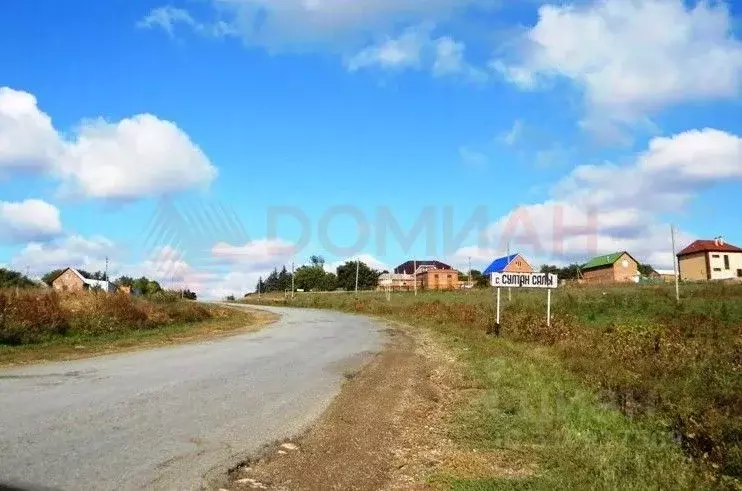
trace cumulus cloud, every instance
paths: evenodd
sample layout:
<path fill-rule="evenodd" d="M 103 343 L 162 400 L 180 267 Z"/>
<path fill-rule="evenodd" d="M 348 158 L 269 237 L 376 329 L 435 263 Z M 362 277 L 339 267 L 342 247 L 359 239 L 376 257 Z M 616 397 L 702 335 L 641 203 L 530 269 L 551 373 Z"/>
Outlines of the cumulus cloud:
<path fill-rule="evenodd" d="M 699 192 L 718 183 L 742 179 L 742 138 L 716 129 L 690 130 L 671 137 L 658 137 L 650 141 L 647 150 L 638 154 L 627 166 L 610 163 L 577 167 L 552 188 L 553 198 L 544 202 L 520 206 L 495 222 L 486 231 L 482 247 L 471 247 L 460 250 L 453 256 L 493 257 L 504 254 L 509 242 L 513 251 L 520 251 L 539 262 L 581 262 L 595 255 L 627 249 L 639 260 L 661 267 L 671 267 L 673 263 L 669 225 L 659 218 L 662 212 L 680 209 Z M 677 242 L 682 245 L 695 238 L 691 234 L 681 231 Z"/>
<path fill-rule="evenodd" d="M 62 230 L 59 209 L 44 201 L 36 199 L 30 199 L 20 202 L 6 202 L 0 201 L 0 242 L 12 243 L 47 240 L 60 234 Z"/>
<path fill-rule="evenodd" d="M 11 265 L 23 271 L 27 267 L 39 276 L 53 270 L 68 267 L 74 267 L 94 271 L 104 271 L 106 257 L 112 258 L 116 256 L 118 251 L 114 243 L 105 237 L 96 237 L 88 238 L 77 235 L 71 235 L 47 243 L 33 242 L 29 243 L 15 256 L 11 260 Z"/>
<path fill-rule="evenodd" d="M 93 198 L 112 199 L 133 199 L 144 196 L 156 196 L 208 185 L 217 176 L 217 170 L 204 154 L 177 125 L 148 114 L 141 114 L 115 122 L 107 122 L 101 119 L 84 121 L 68 139 L 52 126 L 50 117 L 38 108 L 35 97 L 31 94 L 7 88 L 0 88 L 0 168 L 28 168 L 48 173 L 61 181 L 64 192 Z"/>
<path fill-rule="evenodd" d="M 601 0 L 585 4 L 545 5 L 539 9 L 538 22 L 523 35 L 513 58 L 495 60 L 492 65 L 514 83 L 526 89 L 535 89 L 556 78 L 569 79 L 584 91 L 587 108 L 584 126 L 602 132 L 615 131 L 614 124 L 635 124 L 656 110 L 681 102 L 719 99 L 737 96 L 742 88 L 742 42 L 733 34 L 731 17 L 725 3 L 701 1 L 689 6 L 684 0 Z"/>
<path fill-rule="evenodd" d="M 35 170 L 46 169 L 57 159 L 62 152 L 63 147 L 58 134 L 54 128 L 50 117 L 38 109 L 36 98 L 31 94 L 6 87 L 0 87 L 0 173 L 4 169 L 15 170 L 20 169 Z"/>

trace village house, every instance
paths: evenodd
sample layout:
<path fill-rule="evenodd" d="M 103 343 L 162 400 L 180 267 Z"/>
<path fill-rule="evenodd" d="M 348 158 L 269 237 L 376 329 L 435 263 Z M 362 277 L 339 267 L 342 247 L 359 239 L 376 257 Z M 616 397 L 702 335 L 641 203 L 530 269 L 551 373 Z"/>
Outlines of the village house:
<path fill-rule="evenodd" d="M 530 264 L 518 253 L 496 259 L 487 267 L 483 273 L 483 275 L 490 277 L 493 273 L 533 273 L 534 271 Z"/>
<path fill-rule="evenodd" d="M 639 264 L 627 251 L 620 251 L 615 253 L 599 256 L 592 259 L 581 268 L 582 276 L 582 281 L 586 283 L 621 283 L 638 282 L 640 277 L 639 269 Z"/>
<path fill-rule="evenodd" d="M 94 280 L 86 278 L 78 271 L 73 268 L 67 268 L 61 272 L 52 280 L 51 285 L 54 290 L 69 292 L 80 292 L 99 289 L 105 292 L 112 293 L 117 291 L 117 286 L 108 281 L 102 280 Z"/>
<path fill-rule="evenodd" d="M 414 280 L 415 276 L 411 274 L 399 273 L 392 273 L 384 272 L 379 277 L 377 290 L 384 291 L 391 287 L 392 291 L 410 291 L 414 290 Z"/>
<path fill-rule="evenodd" d="M 724 242 L 723 238 L 718 238 L 714 240 L 697 240 L 677 254 L 680 278 L 685 281 L 697 281 L 742 279 L 742 248 Z"/>
<path fill-rule="evenodd" d="M 424 290 L 447 290 L 459 288 L 459 273 L 449 265 L 435 260 L 412 260 L 404 263 L 396 267 L 394 271 L 394 275 L 409 275 L 414 278 L 417 283 L 417 288 Z M 413 282 L 412 289 L 415 287 Z"/>

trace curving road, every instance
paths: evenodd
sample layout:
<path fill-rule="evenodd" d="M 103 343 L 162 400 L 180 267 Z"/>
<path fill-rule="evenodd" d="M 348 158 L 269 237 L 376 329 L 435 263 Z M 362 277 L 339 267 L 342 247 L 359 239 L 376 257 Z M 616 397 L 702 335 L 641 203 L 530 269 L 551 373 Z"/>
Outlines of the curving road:
<path fill-rule="evenodd" d="M 383 340 L 382 327 L 365 318 L 323 311 L 265 308 L 281 315 L 281 320 L 259 332 L 199 343 L 104 357 L 0 371 L 0 483 L 24 483 L 68 490 L 111 489 L 198 489 L 205 474 L 214 469 L 225 469 L 245 455 L 259 450 L 262 445 L 297 434 L 324 410 L 340 387 L 344 372 L 358 367 L 369 353 L 380 350 Z"/>

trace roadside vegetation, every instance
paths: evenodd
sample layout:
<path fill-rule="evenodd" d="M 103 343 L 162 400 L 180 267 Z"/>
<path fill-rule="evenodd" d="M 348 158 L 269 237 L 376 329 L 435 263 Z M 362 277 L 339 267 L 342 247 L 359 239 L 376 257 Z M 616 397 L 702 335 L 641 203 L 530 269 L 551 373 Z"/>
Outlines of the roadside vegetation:
<path fill-rule="evenodd" d="M 76 358 L 99 353 L 201 337 L 253 326 L 260 320 L 255 314 L 217 306 L 209 306 L 181 299 L 179 294 L 163 292 L 141 299 L 124 293 L 108 294 L 97 292 L 63 294 L 54 291 L 34 288 L 0 290 L 0 364 L 7 364 L 56 359 Z"/>
<path fill-rule="evenodd" d="M 295 299 L 265 296 L 260 301 L 297 306 L 325 308 L 382 316 L 429 327 L 443 335 L 465 361 L 479 396 L 459 414 L 451 431 L 456 441 L 480 450 L 499 450 L 519 461 L 526 456 L 534 460 L 536 469 L 531 477 L 437 475 L 433 479 L 455 489 L 558 488 L 685 489 L 711 487 L 738 489 L 742 484 L 742 285 L 683 285 L 683 301 L 677 306 L 671 285 L 561 288 L 554 295 L 552 327 L 545 326 L 545 292 L 513 290 L 512 301 L 504 301 L 499 336 L 494 336 L 494 306 L 492 290 L 453 292 L 395 293 L 388 302 L 384 293 L 346 294 L 297 294 Z"/>

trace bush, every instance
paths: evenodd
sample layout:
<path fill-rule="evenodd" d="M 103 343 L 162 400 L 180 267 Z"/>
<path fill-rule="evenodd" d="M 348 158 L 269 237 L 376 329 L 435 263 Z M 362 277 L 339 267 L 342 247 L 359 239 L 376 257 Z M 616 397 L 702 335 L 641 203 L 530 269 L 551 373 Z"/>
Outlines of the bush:
<path fill-rule="evenodd" d="M 205 306 L 164 293 L 154 301 L 133 297 L 124 293 L 108 294 L 100 292 L 61 295 L 52 291 L 0 291 L 0 344 L 13 345 L 40 343 L 61 335 L 68 334 L 98 335 L 106 333 L 156 328 L 170 325 L 204 321 L 212 317 L 212 311 Z"/>
<path fill-rule="evenodd" d="M 22 344 L 43 342 L 57 335 L 64 335 L 69 328 L 68 315 L 61 306 L 59 297 L 55 294 L 49 294 L 45 292 L 27 291 L 16 293 L 12 291 L 0 291 L 0 344 L 18 345 Z"/>

